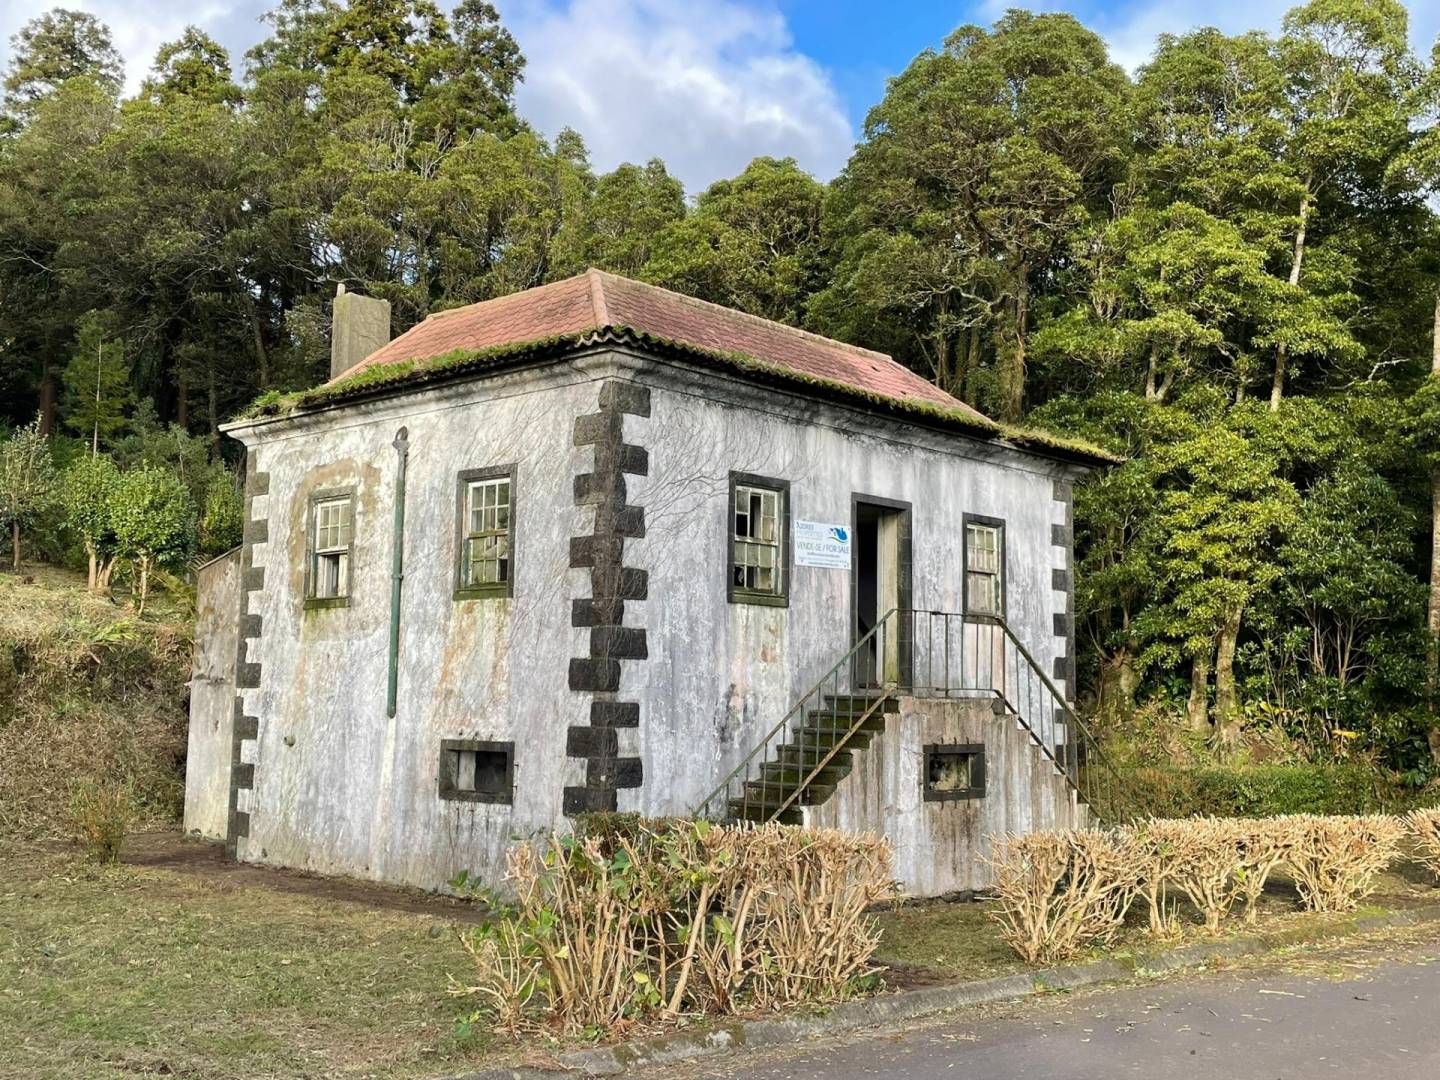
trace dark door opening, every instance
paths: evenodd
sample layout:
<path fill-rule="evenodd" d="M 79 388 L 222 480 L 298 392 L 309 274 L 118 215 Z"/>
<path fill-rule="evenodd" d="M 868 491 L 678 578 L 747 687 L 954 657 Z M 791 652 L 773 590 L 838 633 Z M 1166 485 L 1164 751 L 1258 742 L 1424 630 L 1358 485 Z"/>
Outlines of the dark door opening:
<path fill-rule="evenodd" d="M 854 509 L 854 568 L 855 639 L 857 644 L 884 622 L 879 632 L 869 639 L 857 658 L 855 680 L 857 688 L 874 687 L 898 680 L 896 640 L 900 619 L 891 613 L 901 606 L 902 570 L 900 555 L 902 524 L 906 509 L 857 500 Z"/>

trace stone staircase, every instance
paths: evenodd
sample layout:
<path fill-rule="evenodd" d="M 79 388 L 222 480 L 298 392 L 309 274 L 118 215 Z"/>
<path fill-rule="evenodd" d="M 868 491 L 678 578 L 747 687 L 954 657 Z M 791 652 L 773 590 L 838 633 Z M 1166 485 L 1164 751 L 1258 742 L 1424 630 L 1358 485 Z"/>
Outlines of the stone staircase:
<path fill-rule="evenodd" d="M 807 709 L 792 727 L 789 739 L 775 747 L 775 759 L 764 761 L 755 777 L 746 781 L 739 793 L 728 800 L 729 818 L 759 822 L 774 820 L 784 824 L 801 824 L 801 806 L 816 806 L 828 800 L 853 767 L 855 754 L 868 748 L 873 737 L 884 730 L 886 715 L 898 711 L 899 701 L 893 692 L 873 694 L 825 695 L 816 707 Z"/>

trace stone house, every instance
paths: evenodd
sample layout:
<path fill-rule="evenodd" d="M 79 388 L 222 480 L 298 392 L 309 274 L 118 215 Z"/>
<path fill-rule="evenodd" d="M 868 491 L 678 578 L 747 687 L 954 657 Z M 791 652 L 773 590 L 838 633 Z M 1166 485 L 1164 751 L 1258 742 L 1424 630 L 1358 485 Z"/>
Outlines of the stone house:
<path fill-rule="evenodd" d="M 225 840 L 238 858 L 436 888 L 461 869 L 497 880 L 513 838 L 561 828 L 587 810 L 782 820 L 885 832 L 895 842 L 898 877 L 917 896 L 981 886 L 989 835 L 1083 822 L 1081 730 L 1066 700 L 1073 692 L 1071 485 L 1105 457 L 1042 435 L 1005 430 L 886 356 L 597 271 L 430 317 L 391 342 L 384 302 L 340 296 L 330 383 L 262 406 L 225 430 L 247 448 L 244 544 L 202 569 L 185 826 Z"/>

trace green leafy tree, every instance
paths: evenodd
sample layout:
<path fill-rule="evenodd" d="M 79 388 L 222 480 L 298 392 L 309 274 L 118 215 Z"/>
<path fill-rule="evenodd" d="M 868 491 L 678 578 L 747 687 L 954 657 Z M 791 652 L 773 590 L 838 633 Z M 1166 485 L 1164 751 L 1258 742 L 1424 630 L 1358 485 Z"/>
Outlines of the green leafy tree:
<path fill-rule="evenodd" d="M 626 163 L 597 179 L 591 204 L 587 230 L 585 263 L 629 277 L 640 277 L 653 256 L 657 235 L 685 216 L 684 192 L 680 181 L 670 175 L 662 161 L 653 158 L 643 166 Z"/>
<path fill-rule="evenodd" d="M 653 252 L 642 273 L 647 280 L 705 299 L 780 321 L 800 323 L 809 297 L 821 286 L 826 265 L 822 240 L 823 186 L 802 170 L 794 159 L 761 158 L 754 159 L 738 177 L 715 182 L 699 198 L 694 212 L 673 222 L 655 238 Z"/>
<path fill-rule="evenodd" d="M 112 512 L 120 475 L 112 459 L 107 455 L 88 455 L 78 459 L 65 470 L 61 477 L 60 496 L 67 526 L 82 540 L 88 559 L 88 587 L 93 593 L 108 593 L 115 552 L 115 538 L 112 522 Z"/>
<path fill-rule="evenodd" d="M 52 504 L 55 493 L 56 475 L 47 438 L 40 432 L 38 420 L 18 430 L 5 442 L 0 444 L 0 526 L 8 526 L 11 532 L 12 568 L 18 574 L 21 568 L 21 530 Z"/>
<path fill-rule="evenodd" d="M 864 139 L 835 185 L 830 231 L 840 256 L 834 283 L 812 306 L 817 323 L 846 336 L 890 348 L 947 389 L 958 387 L 989 346 L 994 358 L 994 402 L 1002 420 L 1017 421 L 1024 410 L 1027 360 L 1038 286 L 1056 270 L 1070 232 L 1105 211 L 1128 154 L 1129 83 L 1123 71 L 1109 60 L 1103 40 L 1069 16 L 1011 11 L 990 30 L 968 25 L 949 35 L 942 50 L 924 52 L 890 84 L 884 99 L 866 118 Z"/>
<path fill-rule="evenodd" d="M 207 487 L 198 529 L 199 551 L 206 555 L 218 555 L 238 545 L 242 538 L 244 518 L 244 498 L 240 485 L 233 476 L 227 474 L 214 476 Z"/>
<path fill-rule="evenodd" d="M 233 80 L 229 54 L 214 38 L 193 25 L 186 27 L 180 38 L 162 45 L 157 51 L 150 76 L 142 88 L 142 94 L 164 101 L 181 96 L 218 103 L 237 104 L 242 94 Z"/>
<path fill-rule="evenodd" d="M 61 377 L 64 390 L 63 413 L 66 423 L 77 435 L 91 443 L 93 452 L 101 445 L 108 447 L 125 431 L 128 423 L 127 413 L 134 403 L 130 365 L 124 340 L 107 333 L 105 320 L 91 312 L 80 323 L 74 349 Z"/>
<path fill-rule="evenodd" d="M 165 470 L 144 466 L 121 475 L 115 488 L 111 512 L 111 521 L 117 553 L 132 563 L 136 577 L 136 604 L 142 616 L 148 597 L 151 570 L 155 568 L 180 565 L 192 554 L 195 544 L 195 510 L 189 492 L 179 478 Z"/>

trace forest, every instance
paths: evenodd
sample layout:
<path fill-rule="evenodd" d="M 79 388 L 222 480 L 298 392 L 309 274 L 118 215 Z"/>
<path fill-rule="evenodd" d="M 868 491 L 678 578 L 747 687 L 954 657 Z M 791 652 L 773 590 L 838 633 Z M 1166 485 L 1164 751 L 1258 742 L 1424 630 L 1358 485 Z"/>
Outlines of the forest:
<path fill-rule="evenodd" d="M 1417 56 L 1399 0 L 1313 0 L 1288 12 L 1279 32 L 1165 34 L 1133 75 L 1111 60 L 1103 39 L 1070 16 L 1011 10 L 991 26 L 962 26 L 915 58 L 871 109 L 847 167 L 823 184 L 790 159 L 758 158 L 737 175 L 688 194 L 658 158 L 597 173 L 579 131 L 537 132 L 514 108 L 525 57 L 490 2 L 465 0 L 448 13 L 430 0 L 281 0 L 259 45 L 235 58 L 197 27 L 159 49 L 140 91 L 127 98 L 109 30 L 91 15 L 54 8 L 17 34 L 0 102 L 0 426 L 0 518 L 37 558 L 89 567 L 92 586 L 105 589 L 116 566 L 140 579 L 229 545 L 239 521 L 236 454 L 216 428 L 262 393 L 313 386 L 328 374 L 328 305 L 337 285 L 390 300 L 397 334 L 432 312 L 560 279 L 592 265 L 887 352 L 991 416 L 1084 438 L 1126 456 L 1077 492 L 1077 613 L 1083 704 L 1115 746 L 1185 761 L 1365 764 L 1417 789 L 1440 777 L 1440 218 L 1440 50 Z"/>

